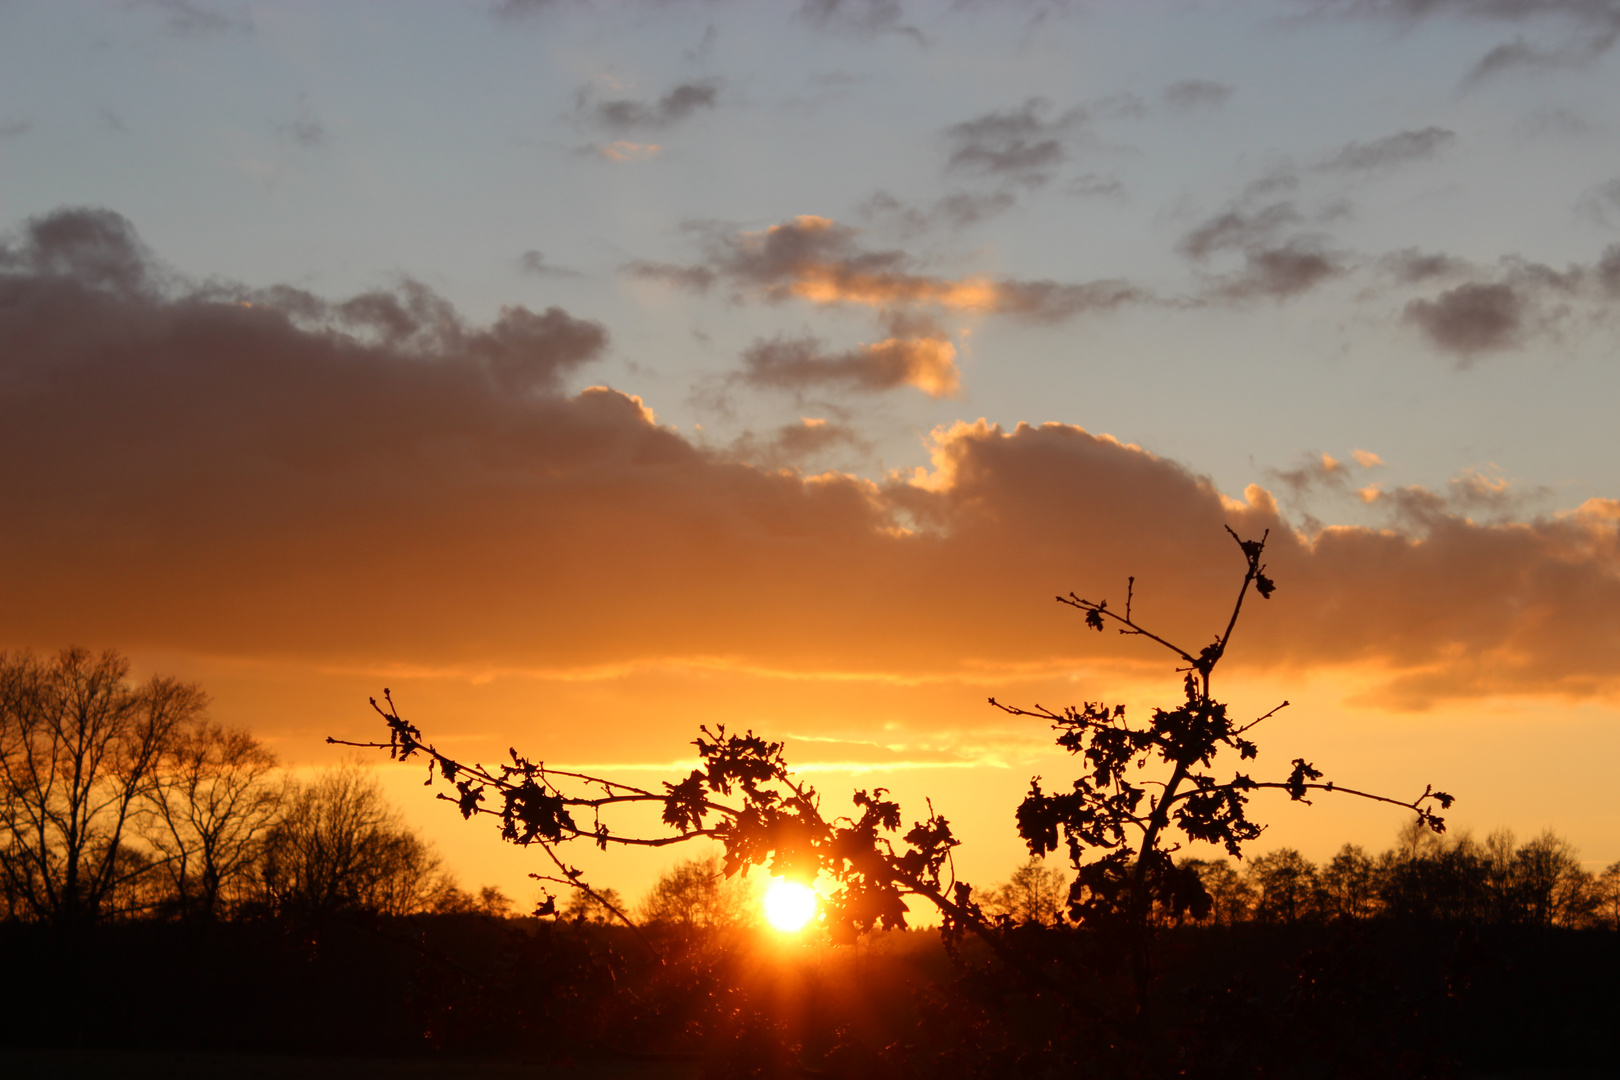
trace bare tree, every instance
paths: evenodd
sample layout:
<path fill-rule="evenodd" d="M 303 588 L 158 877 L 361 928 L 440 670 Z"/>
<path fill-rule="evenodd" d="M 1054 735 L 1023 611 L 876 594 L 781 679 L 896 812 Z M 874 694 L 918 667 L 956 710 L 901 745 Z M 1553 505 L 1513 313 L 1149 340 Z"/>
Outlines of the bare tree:
<path fill-rule="evenodd" d="M 1583 924 L 1598 906 L 1593 876 L 1582 869 L 1576 848 L 1549 829 L 1517 850 L 1515 860 L 1524 920 L 1539 926 L 1563 925 L 1576 926 Z"/>
<path fill-rule="evenodd" d="M 295 786 L 287 799 L 284 816 L 268 831 L 260 867 L 260 884 L 264 900 L 273 908 L 326 914 L 359 911 L 384 914 L 405 914 L 433 909 L 456 888 L 427 844 L 407 828 L 387 800 L 376 778 L 356 765 L 348 764 L 328 770 L 311 782 Z"/>
<path fill-rule="evenodd" d="M 25 915 L 73 929 L 103 916 L 114 896 L 129 895 L 131 880 L 152 870 L 153 859 L 121 856 L 146 796 L 151 792 L 159 757 L 179 726 L 198 718 L 206 706 L 206 697 L 198 686 L 159 676 L 136 688 L 128 684 L 129 661 L 111 649 L 95 657 L 84 649 L 69 648 L 47 663 L 27 653 L 0 656 L 0 872 Z"/>
<path fill-rule="evenodd" d="M 1594 916 L 1599 926 L 1615 931 L 1620 931 L 1620 860 L 1608 866 L 1597 878 L 1595 885 L 1596 904 L 1594 906 Z"/>
<path fill-rule="evenodd" d="M 142 835 L 164 858 L 160 866 L 169 886 L 171 901 L 181 916 L 212 920 L 248 879 L 262 851 L 265 839 L 280 813 L 285 785 L 275 778 L 276 757 L 244 729 L 229 729 L 204 721 L 182 727 L 161 751 L 149 798 L 153 809 Z"/>

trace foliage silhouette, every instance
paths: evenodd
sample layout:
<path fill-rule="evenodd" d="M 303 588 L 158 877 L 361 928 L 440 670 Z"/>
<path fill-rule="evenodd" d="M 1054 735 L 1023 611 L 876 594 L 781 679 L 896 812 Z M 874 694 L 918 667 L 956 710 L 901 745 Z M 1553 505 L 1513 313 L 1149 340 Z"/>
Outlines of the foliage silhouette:
<path fill-rule="evenodd" d="M 1087 770 L 1067 791 L 1047 792 L 1037 777 L 1017 813 L 1018 830 L 1036 858 L 1064 845 L 1076 874 L 1067 894 L 1067 915 L 1082 928 L 1106 932 L 1054 950 L 1050 939 L 1032 939 L 1015 920 L 986 912 L 969 884 L 956 878 L 951 857 L 958 842 L 947 820 L 933 808 L 903 831 L 903 812 L 884 789 L 855 791 L 853 817 L 824 814 L 819 795 L 792 775 L 779 742 L 705 726 L 695 740 L 700 766 L 658 791 L 603 777 L 554 768 L 510 748 L 509 761 L 492 766 L 464 763 L 439 752 L 396 708 L 388 690 L 372 705 L 388 728 L 388 742 L 328 742 L 387 750 L 393 760 L 426 759 L 427 779 L 466 818 L 493 816 L 507 841 L 541 849 L 552 867 L 531 877 L 583 892 L 633 926 L 621 907 L 608 903 L 565 858 L 567 845 L 660 847 L 705 837 L 721 842 L 727 876 L 759 866 L 788 879 L 822 878 L 833 886 L 819 917 L 834 941 L 851 941 L 864 931 L 906 927 L 906 899 L 920 899 L 939 911 L 944 939 L 953 951 L 971 935 L 1021 990 L 1046 1002 L 1039 1011 L 1053 1023 L 1141 1041 L 1153 973 L 1150 949 L 1154 924 L 1207 919 L 1215 902 L 1198 867 L 1172 858 L 1187 841 L 1213 842 L 1237 857 L 1262 829 L 1247 816 L 1248 800 L 1258 790 L 1281 790 L 1298 802 L 1315 792 L 1339 792 L 1411 809 L 1422 829 L 1440 833 L 1451 796 L 1428 787 L 1414 799 L 1395 798 L 1335 785 L 1301 757 L 1282 778 L 1258 780 L 1240 771 L 1217 776 L 1214 761 L 1223 750 L 1248 761 L 1259 751 L 1249 733 L 1288 703 L 1243 723 L 1211 695 L 1211 676 L 1228 651 L 1249 589 L 1268 599 L 1276 589 L 1263 563 L 1266 538 L 1245 542 L 1234 533 L 1246 570 L 1222 632 L 1196 652 L 1179 647 L 1134 620 L 1132 578 L 1123 613 L 1072 594 L 1057 599 L 1083 612 L 1088 627 L 1148 638 L 1179 658 L 1184 700 L 1172 708 L 1155 710 L 1146 725 L 1131 725 L 1123 707 L 1094 702 L 1060 711 L 992 704 L 1012 715 L 1046 721 L 1057 731 L 1057 743 L 1083 759 Z M 619 831 L 611 819 L 615 810 L 637 805 L 658 807 L 666 832 L 649 834 Z M 1112 942 L 1124 943 L 1128 1010 L 1119 1009 L 1119 988 L 1090 974 L 1112 963 Z M 557 902 L 549 896 L 535 913 L 554 915 Z"/>
<path fill-rule="evenodd" d="M 1138 1006 L 1144 1001 L 1151 975 L 1148 952 L 1149 929 L 1156 909 L 1174 919 L 1208 917 L 1213 901 L 1199 874 L 1176 864 L 1172 854 L 1187 842 L 1218 843 L 1236 858 L 1263 829 L 1247 816 L 1250 794 L 1265 789 L 1284 790 L 1293 801 L 1307 801 L 1309 791 L 1338 792 L 1412 809 L 1421 825 L 1439 834 L 1445 821 L 1433 811 L 1450 807 L 1453 797 L 1428 785 L 1416 799 L 1405 800 L 1336 785 L 1303 758 L 1295 758 L 1287 778 L 1259 781 L 1237 770 L 1224 780 L 1212 770 L 1222 751 L 1235 752 L 1241 762 L 1257 757 L 1259 747 L 1247 734 L 1288 705 L 1287 700 L 1256 719 L 1240 723 L 1211 692 L 1211 676 L 1229 649 L 1249 588 L 1268 600 L 1277 588 L 1262 562 L 1268 535 L 1245 541 L 1227 527 L 1244 556 L 1246 570 L 1223 630 L 1196 652 L 1180 647 L 1142 625 L 1132 616 L 1135 578 L 1128 579 L 1124 613 L 1070 593 L 1057 601 L 1084 612 L 1086 626 L 1100 632 L 1113 623 L 1121 634 L 1146 638 L 1174 654 L 1182 665 L 1184 701 L 1169 709 L 1156 708 L 1147 724 L 1133 727 L 1123 706 L 1092 702 L 1058 712 L 1038 706 L 1028 709 L 991 702 L 1011 715 L 1047 720 L 1058 733 L 1057 743 L 1086 761 L 1087 773 L 1073 781 L 1070 791 L 1047 793 L 1037 777 L 1017 812 L 1018 828 L 1033 855 L 1042 856 L 1064 844 L 1076 873 L 1069 897 L 1070 916 L 1081 925 L 1118 930 L 1127 941 Z M 1158 774 L 1138 778 L 1151 764 Z"/>

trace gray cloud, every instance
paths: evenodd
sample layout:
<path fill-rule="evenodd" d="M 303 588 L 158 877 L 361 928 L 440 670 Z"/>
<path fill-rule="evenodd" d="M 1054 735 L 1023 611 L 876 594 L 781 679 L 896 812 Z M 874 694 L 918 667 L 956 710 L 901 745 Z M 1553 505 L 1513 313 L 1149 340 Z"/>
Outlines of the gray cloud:
<path fill-rule="evenodd" d="M 1408 248 L 1383 256 L 1378 263 L 1400 284 L 1412 284 L 1438 277 L 1453 277 L 1472 271 L 1472 265 L 1462 259 L 1439 253 L 1424 253 L 1415 248 Z"/>
<path fill-rule="evenodd" d="M 1414 299 L 1404 307 L 1402 320 L 1418 329 L 1437 348 L 1456 357 L 1465 368 L 1482 354 L 1516 348 L 1541 335 L 1557 334 L 1594 316 L 1608 313 L 1610 302 L 1620 297 L 1620 244 L 1611 244 L 1593 264 L 1573 264 L 1561 270 L 1515 257 L 1503 259 L 1494 270 L 1449 257 L 1403 252 L 1382 261 L 1399 283 L 1408 284 L 1434 277 L 1471 278 L 1434 296 Z"/>
<path fill-rule="evenodd" d="M 292 120 L 276 124 L 277 132 L 285 139 L 299 146 L 312 149 L 321 147 L 326 145 L 328 134 L 326 127 L 316 115 L 306 101 L 300 100 L 297 114 Z"/>
<path fill-rule="evenodd" d="M 71 281 L 85 288 L 131 297 L 151 294 L 160 287 L 163 275 L 127 220 L 112 211 L 91 209 L 60 211 L 32 219 L 8 242 L 0 243 L 0 270 L 27 280 L 50 282 Z"/>
<path fill-rule="evenodd" d="M 1308 233 L 1283 234 L 1306 219 L 1291 201 L 1273 202 L 1253 211 L 1237 208 L 1217 214 L 1189 231 L 1178 244 L 1178 251 L 1200 264 L 1218 252 L 1241 251 L 1244 259 L 1242 269 L 1217 276 L 1205 293 L 1207 299 L 1235 301 L 1264 298 L 1283 299 L 1302 293 L 1348 271 L 1346 257 L 1329 249 L 1322 237 Z"/>
<path fill-rule="evenodd" d="M 1416 299 L 1406 305 L 1402 318 L 1418 327 L 1436 347 L 1466 359 L 1480 352 L 1510 348 L 1520 343 L 1525 327 L 1527 303 L 1518 289 L 1507 283 L 1468 283 L 1443 292 L 1433 299 Z"/>
<path fill-rule="evenodd" d="M 870 35 L 896 33 L 911 37 L 923 46 L 927 44 L 926 38 L 917 27 L 904 22 L 904 9 L 900 0 L 801 0 L 798 12 L 802 18 L 821 29 L 837 31 L 858 35 Z"/>
<path fill-rule="evenodd" d="M 1063 185 L 1062 189 L 1064 193 L 1084 198 L 1124 198 L 1126 194 L 1125 184 L 1116 178 L 1089 173 L 1074 178 Z"/>
<path fill-rule="evenodd" d="M 174 37 L 199 38 L 219 36 L 233 32 L 251 33 L 254 28 L 251 13 L 246 9 L 230 13 L 189 0 L 136 0 L 135 6 L 153 8 L 163 13 L 165 31 Z"/>
<path fill-rule="evenodd" d="M 1254 247 L 1245 251 L 1245 265 L 1242 270 L 1221 278 L 1212 291 L 1219 298 L 1238 300 L 1261 298 L 1284 299 L 1306 291 L 1347 272 L 1348 268 L 1337 254 L 1324 250 L 1306 239 L 1274 247 Z"/>
<path fill-rule="evenodd" d="M 714 270 L 704 266 L 686 266 L 642 260 L 635 260 L 621 268 L 621 272 L 631 277 L 697 292 L 706 292 L 715 285 L 718 275 Z"/>
<path fill-rule="evenodd" d="M 1519 38 L 1495 47 L 1470 70 L 1467 81 L 1476 82 L 1517 69 L 1536 71 L 1584 68 L 1592 64 L 1611 50 L 1620 35 L 1620 25 L 1589 36 L 1583 34 L 1570 41 L 1551 47 L 1538 46 Z"/>
<path fill-rule="evenodd" d="M 555 306 L 538 314 L 520 306 L 503 307 L 494 323 L 484 328 L 467 327 L 449 303 L 422 284 L 407 280 L 393 291 L 372 291 L 338 302 L 326 302 L 297 289 L 252 290 L 218 285 L 187 289 L 158 267 L 125 218 L 108 210 L 72 208 L 29 220 L 15 239 L 0 247 L 0 273 L 5 274 L 0 305 L 21 311 L 49 296 L 61 303 L 103 308 L 113 298 L 169 311 L 207 337 L 218 331 L 224 341 L 240 322 L 279 326 L 325 340 L 330 347 L 360 352 L 373 347 L 441 363 L 453 357 L 506 393 L 555 393 L 568 372 L 602 357 L 608 334 L 600 324 L 575 318 Z M 24 324 L 13 347 L 25 349 L 29 334 Z"/>
<path fill-rule="evenodd" d="M 31 130 L 33 126 L 32 122 L 21 120 L 0 121 L 0 138 L 6 138 L 19 136 Z"/>
<path fill-rule="evenodd" d="M 908 205 L 881 189 L 857 209 L 862 216 L 888 223 L 903 238 L 910 238 L 941 228 L 963 228 L 1007 211 L 1017 204 L 1017 197 L 1010 191 L 997 191 L 988 193 L 954 192 L 941 197 L 924 206 Z"/>
<path fill-rule="evenodd" d="M 1432 17 L 1457 17 L 1502 23 L 1550 25 L 1564 36 L 1554 44 L 1537 44 L 1520 37 L 1491 49 L 1470 71 L 1466 81 L 1471 83 L 1513 70 L 1543 70 L 1584 68 L 1608 52 L 1620 38 L 1620 3 L 1615 0 L 1302 0 L 1305 6 L 1324 14 L 1385 19 L 1411 24 Z"/>
<path fill-rule="evenodd" d="M 1374 170 L 1429 158 L 1456 138 L 1455 132 L 1431 126 L 1420 130 L 1404 131 L 1368 142 L 1351 142 L 1326 159 L 1320 167 L 1327 170 L 1349 172 Z"/>
<path fill-rule="evenodd" d="M 539 250 L 531 249 L 523 253 L 517 261 L 519 271 L 530 276 L 560 278 L 581 276 L 578 271 L 552 265 Z"/>
<path fill-rule="evenodd" d="M 1086 111 L 1076 107 L 1054 115 L 1051 101 L 1034 96 L 1016 109 L 994 111 L 947 127 L 944 136 L 948 151 L 947 169 L 1034 185 L 1042 184 L 1051 178 L 1052 171 L 1069 157 L 1063 141 L 1076 132 L 1085 120 Z"/>
<path fill-rule="evenodd" d="M 593 124 L 614 131 L 646 130 L 657 131 L 666 129 L 690 117 L 699 111 L 716 107 L 720 85 L 719 80 L 707 79 L 687 82 L 676 85 L 654 102 L 649 103 L 629 98 L 597 100 L 589 88 L 581 90 L 576 97 L 576 111 Z"/>
<path fill-rule="evenodd" d="M 1585 191 L 1577 202 L 1577 212 L 1588 220 L 1608 228 L 1620 228 L 1620 176 Z"/>
<path fill-rule="evenodd" d="M 1215 108 L 1225 104 L 1234 95 L 1235 89 L 1229 85 L 1201 79 L 1187 79 L 1172 84 L 1164 89 L 1162 97 L 1167 107 L 1175 111 L 1184 112 L 1202 108 Z"/>
<path fill-rule="evenodd" d="M 1233 209 L 1214 216 L 1189 231 L 1178 244 L 1178 250 L 1192 259 L 1204 259 L 1216 251 L 1248 248 L 1270 240 L 1284 229 L 1302 222 L 1304 218 L 1292 202 L 1285 201 L 1266 205 L 1255 211 Z"/>
<path fill-rule="evenodd" d="M 1611 299 L 1620 299 L 1620 243 L 1608 245 L 1596 266 L 1596 275 L 1602 288 Z"/>

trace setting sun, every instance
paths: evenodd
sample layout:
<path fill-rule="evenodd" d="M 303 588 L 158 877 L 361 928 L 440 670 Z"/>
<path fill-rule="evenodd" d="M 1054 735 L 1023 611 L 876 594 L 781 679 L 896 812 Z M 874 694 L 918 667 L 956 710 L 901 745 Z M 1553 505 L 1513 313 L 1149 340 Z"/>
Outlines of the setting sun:
<path fill-rule="evenodd" d="M 763 903 L 767 920 L 774 928 L 786 932 L 797 932 L 815 915 L 819 901 L 814 890 L 805 884 L 787 881 L 775 881 L 770 885 L 765 894 Z"/>

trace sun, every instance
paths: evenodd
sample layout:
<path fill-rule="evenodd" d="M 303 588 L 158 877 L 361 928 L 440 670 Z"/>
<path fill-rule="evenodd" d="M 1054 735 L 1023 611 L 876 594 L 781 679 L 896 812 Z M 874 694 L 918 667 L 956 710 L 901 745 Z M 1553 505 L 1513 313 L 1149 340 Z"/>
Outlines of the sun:
<path fill-rule="evenodd" d="M 767 921 L 775 928 L 784 932 L 798 932 L 815 915 L 819 901 L 814 890 L 805 884 L 777 879 L 766 890 L 763 902 Z"/>

